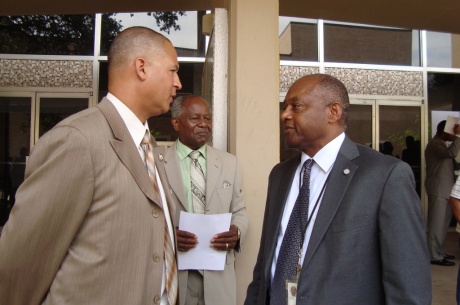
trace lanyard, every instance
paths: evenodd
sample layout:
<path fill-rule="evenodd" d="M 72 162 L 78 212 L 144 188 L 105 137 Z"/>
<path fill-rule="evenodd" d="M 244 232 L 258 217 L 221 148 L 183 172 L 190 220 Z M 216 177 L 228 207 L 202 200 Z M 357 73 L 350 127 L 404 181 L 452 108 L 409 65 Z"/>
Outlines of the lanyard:
<path fill-rule="evenodd" d="M 313 209 L 311 213 L 308 215 L 308 210 L 307 213 L 307 219 L 304 229 L 302 225 L 301 232 L 301 242 L 300 247 L 298 253 L 297 277 L 298 278 L 300 274 L 301 268 L 301 256 L 304 243 L 305 235 L 306 235 L 306 231 L 311 221 L 312 217 L 315 212 L 320 201 L 324 193 L 329 177 L 329 174 L 328 176 L 322 187 L 321 191 L 316 201 Z M 298 213 L 299 218 L 301 219 L 301 215 L 302 214 Z"/>

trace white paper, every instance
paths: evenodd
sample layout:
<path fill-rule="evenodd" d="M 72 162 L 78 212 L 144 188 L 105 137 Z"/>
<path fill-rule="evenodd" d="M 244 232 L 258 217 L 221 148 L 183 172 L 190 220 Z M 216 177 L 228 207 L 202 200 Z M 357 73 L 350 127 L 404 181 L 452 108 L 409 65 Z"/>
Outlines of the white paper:
<path fill-rule="evenodd" d="M 459 124 L 459 117 L 447 116 L 446 123 L 444 130 L 444 132 L 451 134 L 454 134 L 453 131 L 455 125 L 458 124 Z"/>
<path fill-rule="evenodd" d="M 191 232 L 197 236 L 199 243 L 196 247 L 186 252 L 182 252 L 178 251 L 178 270 L 224 270 L 227 251 L 214 250 L 210 245 L 210 241 L 215 234 L 228 231 L 231 223 L 231 213 L 209 215 L 189 213 L 181 211 L 179 223 L 179 229 L 185 231 Z"/>

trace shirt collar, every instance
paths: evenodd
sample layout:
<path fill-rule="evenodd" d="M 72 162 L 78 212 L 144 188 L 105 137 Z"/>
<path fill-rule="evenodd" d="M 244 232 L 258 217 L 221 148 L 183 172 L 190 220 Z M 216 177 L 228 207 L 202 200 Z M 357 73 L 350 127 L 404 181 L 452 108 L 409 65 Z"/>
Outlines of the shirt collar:
<path fill-rule="evenodd" d="M 189 148 L 189 147 L 185 145 L 178 139 L 177 138 L 176 144 L 176 148 L 178 155 L 180 161 L 184 160 L 193 150 Z M 198 150 L 205 159 L 206 159 L 206 144 L 201 147 Z"/>
<path fill-rule="evenodd" d="M 316 164 L 326 173 L 331 169 L 336 159 L 341 146 L 345 138 L 345 133 L 342 132 L 341 134 L 331 141 L 320 150 L 316 154 L 313 158 Z M 301 165 L 307 160 L 311 158 L 302 151 L 301 160 Z"/>
<path fill-rule="evenodd" d="M 148 122 L 147 121 L 143 124 L 137 117 L 126 105 L 113 95 L 109 92 L 106 97 L 110 100 L 117 110 L 122 118 L 130 134 L 133 139 L 134 143 L 139 146 L 140 145 L 145 134 L 145 130 L 149 130 Z"/>

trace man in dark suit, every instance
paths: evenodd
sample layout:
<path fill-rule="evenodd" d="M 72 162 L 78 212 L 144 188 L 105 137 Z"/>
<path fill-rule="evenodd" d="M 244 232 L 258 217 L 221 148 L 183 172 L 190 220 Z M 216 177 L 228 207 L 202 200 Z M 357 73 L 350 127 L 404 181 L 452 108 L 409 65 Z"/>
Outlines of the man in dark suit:
<path fill-rule="evenodd" d="M 295 82 L 286 94 L 284 111 L 281 115 L 287 144 L 300 150 L 301 154 L 275 166 L 270 175 L 260 248 L 251 283 L 248 288 L 245 304 L 307 304 L 335 305 L 380 304 L 393 305 L 408 304 L 431 305 L 431 274 L 420 202 L 415 189 L 415 182 L 410 167 L 403 162 L 352 142 L 345 134 L 349 105 L 348 93 L 344 85 L 334 77 L 322 74 L 316 74 L 303 77 Z"/>
<path fill-rule="evenodd" d="M 179 139 L 166 151 L 165 160 L 165 169 L 172 189 L 177 211 L 185 211 L 191 213 L 216 214 L 232 213 L 231 224 L 228 231 L 219 233 L 211 240 L 198 240 L 193 232 L 177 230 L 177 238 L 178 250 L 185 252 L 195 247 L 198 243 L 207 244 L 217 250 L 226 252 L 226 263 L 223 271 L 202 270 L 179 270 L 180 305 L 218 304 L 223 305 L 236 305 L 235 252 L 239 252 L 248 226 L 248 221 L 242 188 L 242 176 L 237 159 L 234 155 L 214 148 L 207 144 L 212 132 L 212 116 L 209 105 L 205 100 L 198 96 L 177 97 L 173 103 L 171 109 L 173 127 L 179 134 Z M 199 153 L 196 160 L 200 165 L 204 179 L 201 188 L 193 183 L 193 176 L 191 169 L 195 151 Z"/>
<path fill-rule="evenodd" d="M 168 245 L 174 246 L 175 207 L 171 203 L 171 197 L 162 160 L 164 153 L 155 147 L 153 153 L 157 190 L 149 177 L 145 161 L 147 154 L 149 161 L 151 153 L 145 153 L 142 146 L 144 136 L 149 134 L 147 119 L 168 111 L 176 92 L 182 87 L 177 72 L 179 68 L 176 51 L 168 39 L 148 28 L 133 27 L 122 31 L 112 43 L 108 54 L 109 94 L 96 106 L 69 117 L 45 134 L 34 147 L 27 165 L 25 180 L 17 192 L 16 203 L 0 238 L 0 303 L 11 305 L 61 304 L 76 305 L 128 304 L 133 305 L 153 304 L 176 305 L 177 291 L 171 283 L 177 283 L 177 277 L 168 282 L 164 255 Z M 155 146 L 154 140 L 150 140 L 151 146 Z M 174 252 L 170 256 L 174 262 Z M 171 241 L 164 242 L 168 236 Z"/>

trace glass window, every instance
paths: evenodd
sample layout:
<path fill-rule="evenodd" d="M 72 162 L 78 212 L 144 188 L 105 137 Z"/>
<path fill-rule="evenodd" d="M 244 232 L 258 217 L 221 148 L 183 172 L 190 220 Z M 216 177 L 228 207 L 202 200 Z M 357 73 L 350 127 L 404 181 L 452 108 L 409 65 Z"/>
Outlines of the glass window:
<path fill-rule="evenodd" d="M 0 42 L 0 53 L 5 54 L 24 54 L 47 55 L 93 55 L 94 51 L 94 15 L 32 15 L 28 16 L 0 16 Z"/>
<path fill-rule="evenodd" d="M 85 109 L 89 107 L 89 102 L 88 98 L 51 97 L 40 97 L 39 128 L 39 135 L 40 137 L 55 126 L 59 122 L 71 115 Z"/>
<path fill-rule="evenodd" d="M 330 62 L 352 63 L 365 64 L 399 65 L 408 66 L 420 66 L 420 52 L 419 31 L 402 29 L 395 29 L 371 27 L 352 25 L 324 23 L 324 37 L 325 61 Z"/>
<path fill-rule="evenodd" d="M 443 111 L 452 112 L 450 111 L 460 112 L 460 74 L 438 73 L 428 73 L 428 119 L 430 123 L 432 119 L 431 117 L 432 111 Z M 433 126 L 427 130 L 430 132 L 437 127 Z M 434 134 L 429 134 L 430 139 L 433 135 Z M 446 114 L 446 116 L 450 114 Z"/>
<path fill-rule="evenodd" d="M 26 158 L 29 154 L 30 146 L 30 131 L 31 109 L 31 97 L 0 97 L 0 227 L 3 226 L 8 219 L 9 213 L 14 204 L 16 191 L 24 179 Z"/>
<path fill-rule="evenodd" d="M 283 60 L 312 61 L 318 61 L 318 38 L 317 21 L 315 20 L 301 18 L 279 17 L 279 32 L 280 54 L 280 59 Z"/>
<path fill-rule="evenodd" d="M 447 33 L 431 32 L 427 31 L 426 35 L 427 39 L 427 65 L 430 67 L 455 68 L 460 68 L 460 35 Z"/>
<path fill-rule="evenodd" d="M 102 21 L 101 46 L 101 55 L 107 55 L 109 45 L 119 31 L 132 26 L 145 26 L 161 33 L 171 40 L 177 51 L 179 57 L 205 57 L 206 37 L 202 32 L 202 18 L 206 11 L 172 11 L 174 12 L 136 13 L 120 13 L 102 14 Z"/>

